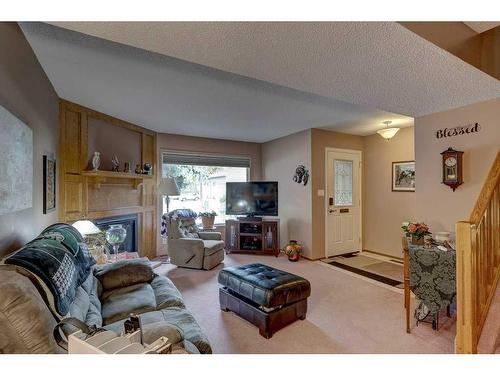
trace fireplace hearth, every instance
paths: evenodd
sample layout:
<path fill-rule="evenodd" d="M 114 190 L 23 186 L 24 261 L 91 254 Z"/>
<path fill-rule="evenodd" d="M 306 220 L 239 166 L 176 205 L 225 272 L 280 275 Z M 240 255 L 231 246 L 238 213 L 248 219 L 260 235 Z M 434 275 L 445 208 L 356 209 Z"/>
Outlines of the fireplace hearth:
<path fill-rule="evenodd" d="M 112 217 L 98 219 L 94 220 L 94 224 L 102 231 L 106 231 L 111 225 L 120 224 L 126 229 L 127 235 L 125 241 L 120 245 L 119 250 L 121 252 L 125 251 L 130 252 L 138 252 L 138 232 L 137 217 L 136 213 L 131 215 L 124 215 Z"/>

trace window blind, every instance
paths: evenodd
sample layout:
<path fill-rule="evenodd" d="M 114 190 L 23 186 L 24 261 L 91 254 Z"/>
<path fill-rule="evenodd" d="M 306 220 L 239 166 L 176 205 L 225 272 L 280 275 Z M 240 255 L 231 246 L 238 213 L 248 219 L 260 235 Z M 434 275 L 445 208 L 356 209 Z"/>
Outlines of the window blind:
<path fill-rule="evenodd" d="M 246 157 L 218 156 L 210 155 L 194 154 L 172 153 L 163 153 L 162 158 L 164 164 L 174 164 L 189 165 L 208 166 L 233 167 L 250 168 L 250 159 Z"/>

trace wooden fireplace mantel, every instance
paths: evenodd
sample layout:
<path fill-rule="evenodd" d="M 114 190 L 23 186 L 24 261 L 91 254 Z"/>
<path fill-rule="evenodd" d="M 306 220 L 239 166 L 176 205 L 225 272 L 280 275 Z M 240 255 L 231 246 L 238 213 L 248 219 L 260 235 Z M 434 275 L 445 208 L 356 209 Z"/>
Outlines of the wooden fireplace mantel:
<path fill-rule="evenodd" d="M 106 183 L 111 179 L 115 179 L 115 178 L 132 180 L 133 189 L 138 189 L 143 183 L 144 179 L 151 179 L 154 177 L 151 175 L 145 175 L 130 173 L 107 171 L 97 170 L 99 171 L 90 170 L 92 171 L 82 171 L 82 175 L 94 183 L 95 188 L 100 189 L 101 187 L 101 183 Z"/>

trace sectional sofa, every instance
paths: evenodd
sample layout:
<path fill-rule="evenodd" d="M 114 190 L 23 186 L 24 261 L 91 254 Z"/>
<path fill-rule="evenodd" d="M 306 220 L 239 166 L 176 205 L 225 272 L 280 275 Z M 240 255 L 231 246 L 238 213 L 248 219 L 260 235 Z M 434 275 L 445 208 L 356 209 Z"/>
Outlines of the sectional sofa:
<path fill-rule="evenodd" d="M 185 307 L 181 294 L 168 278 L 155 274 L 146 259 L 128 260 L 97 266 L 89 253 L 79 232 L 68 224 L 56 224 L 47 228 L 35 239 L 2 261 L 0 265 L 0 353 L 66 353 L 56 343 L 53 337 L 53 330 L 57 322 L 64 317 L 74 317 L 86 323 L 118 332 L 122 329 L 124 320 L 132 313 L 140 315 L 145 342 L 152 342 L 161 336 L 167 336 L 179 353 L 212 353 L 210 344 L 192 315 Z"/>

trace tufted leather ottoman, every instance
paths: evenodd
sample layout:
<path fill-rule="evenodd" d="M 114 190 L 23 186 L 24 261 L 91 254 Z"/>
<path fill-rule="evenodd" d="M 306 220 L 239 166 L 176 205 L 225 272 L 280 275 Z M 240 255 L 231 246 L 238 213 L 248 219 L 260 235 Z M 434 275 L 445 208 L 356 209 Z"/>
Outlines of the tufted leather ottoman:
<path fill-rule="evenodd" d="M 261 264 L 257 263 L 234 267 L 225 268 L 219 272 L 218 281 L 222 286 L 219 291 L 220 306 L 223 311 L 232 311 L 241 317 L 257 326 L 261 335 L 267 338 L 271 338 L 273 333 L 298 319 L 305 319 L 307 308 L 307 299 L 310 295 L 310 282 L 299 276 Z"/>

